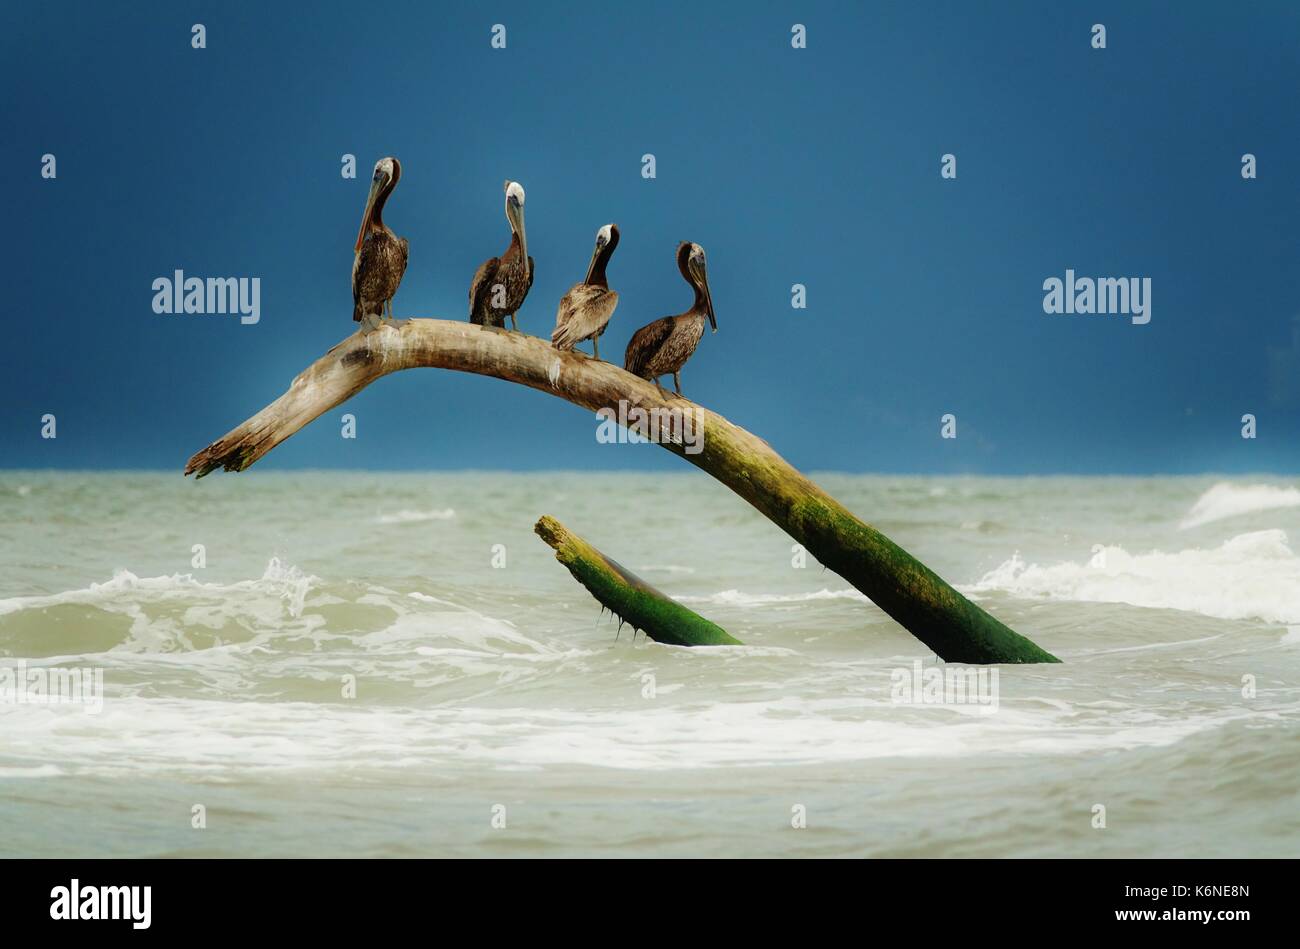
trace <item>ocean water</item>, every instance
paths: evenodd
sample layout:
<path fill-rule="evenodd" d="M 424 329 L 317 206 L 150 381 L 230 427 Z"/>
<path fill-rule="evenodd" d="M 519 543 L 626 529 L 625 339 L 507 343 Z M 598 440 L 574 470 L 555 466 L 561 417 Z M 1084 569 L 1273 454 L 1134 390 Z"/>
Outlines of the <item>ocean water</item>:
<path fill-rule="evenodd" d="M 757 856 L 1297 856 L 1300 841 L 1300 489 L 1274 478 L 952 478 L 816 475 L 822 486 L 998 616 L 1063 659 L 1062 665 L 998 667 L 994 704 L 899 702 L 898 684 L 942 664 L 837 575 L 797 558 L 786 535 L 704 474 L 251 472 L 192 481 L 173 473 L 0 472 L 0 668 L 100 670 L 102 703 L 0 702 L 0 854 L 50 856 L 752 855 Z M 720 624 L 747 645 L 698 649 L 658 646 L 608 618 L 530 529 L 548 513 L 660 588 Z"/>

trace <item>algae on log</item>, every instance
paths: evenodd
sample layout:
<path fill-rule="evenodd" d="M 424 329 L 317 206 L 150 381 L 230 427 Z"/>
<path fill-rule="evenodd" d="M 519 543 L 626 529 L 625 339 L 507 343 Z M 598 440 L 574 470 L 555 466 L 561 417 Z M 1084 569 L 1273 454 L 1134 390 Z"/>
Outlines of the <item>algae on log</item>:
<path fill-rule="evenodd" d="M 414 367 L 443 368 L 492 376 L 550 393 L 592 411 L 607 409 L 618 415 L 620 401 L 631 408 L 690 411 L 703 420 L 702 451 L 689 454 L 681 441 L 660 443 L 719 480 L 787 532 L 822 564 L 839 574 L 947 662 L 1020 663 L 1060 661 L 957 592 L 922 563 L 854 515 L 778 455 L 766 442 L 722 417 L 683 398 L 663 393 L 653 384 L 611 364 L 574 352 L 558 352 L 543 339 L 492 327 L 442 320 L 408 319 L 347 337 L 296 377 L 281 397 L 190 459 L 184 473 L 202 476 L 216 469 L 242 471 L 315 418 L 387 373 Z"/>
<path fill-rule="evenodd" d="M 656 642 L 684 646 L 719 645 L 743 645 L 720 627 L 658 591 L 549 516 L 543 516 L 535 526 L 535 532 L 556 551 L 556 559 L 604 606 L 625 622 L 640 630 Z"/>

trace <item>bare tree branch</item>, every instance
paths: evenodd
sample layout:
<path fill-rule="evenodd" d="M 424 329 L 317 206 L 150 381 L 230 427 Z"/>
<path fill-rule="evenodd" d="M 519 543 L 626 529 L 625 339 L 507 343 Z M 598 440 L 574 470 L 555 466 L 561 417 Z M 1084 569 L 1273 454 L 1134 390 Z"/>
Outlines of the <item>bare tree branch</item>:
<path fill-rule="evenodd" d="M 907 552 L 855 516 L 779 456 L 767 443 L 717 414 L 684 399 L 662 394 L 656 386 L 613 365 L 570 352 L 559 352 L 537 337 L 459 322 L 413 318 L 346 338 L 295 378 L 283 396 L 190 459 L 184 472 L 201 477 L 216 469 L 242 471 L 315 418 L 343 402 L 381 376 L 407 368 L 434 367 L 493 376 L 550 393 L 592 411 L 607 408 L 617 413 L 621 399 L 633 408 L 690 411 L 703 420 L 702 451 L 692 455 L 681 440 L 661 444 L 715 477 L 787 532 L 821 563 L 838 573 L 945 660 L 959 662 L 1053 662 L 1058 660 L 968 600 Z"/>

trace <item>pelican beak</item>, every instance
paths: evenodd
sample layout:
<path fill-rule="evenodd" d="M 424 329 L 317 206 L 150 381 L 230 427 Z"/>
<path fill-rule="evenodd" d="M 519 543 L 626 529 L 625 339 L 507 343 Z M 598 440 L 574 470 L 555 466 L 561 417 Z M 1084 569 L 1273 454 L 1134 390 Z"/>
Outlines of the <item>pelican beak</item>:
<path fill-rule="evenodd" d="M 584 279 L 584 283 L 590 283 L 592 278 L 597 261 L 605 245 L 599 241 L 597 241 L 593 250 L 586 275 Z"/>
<path fill-rule="evenodd" d="M 526 269 L 528 262 L 527 241 L 525 227 L 524 208 L 511 196 L 507 201 L 507 216 L 513 231 L 519 236 L 522 257 Z"/>
<path fill-rule="evenodd" d="M 705 267 L 702 261 L 698 263 L 691 259 L 691 268 L 698 280 L 704 298 L 706 314 L 708 318 L 713 332 L 717 333 L 717 324 Z"/>
<path fill-rule="evenodd" d="M 359 253 L 369 228 L 375 203 L 387 180 L 384 176 L 380 175 L 373 178 L 355 246 L 354 253 Z"/>

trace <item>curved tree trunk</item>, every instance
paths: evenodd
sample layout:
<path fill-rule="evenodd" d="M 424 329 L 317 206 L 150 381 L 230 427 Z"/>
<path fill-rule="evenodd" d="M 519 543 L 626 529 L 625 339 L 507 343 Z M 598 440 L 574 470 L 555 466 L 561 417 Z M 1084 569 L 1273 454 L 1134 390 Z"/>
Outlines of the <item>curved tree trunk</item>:
<path fill-rule="evenodd" d="M 559 352 L 540 338 L 461 322 L 413 318 L 347 337 L 293 380 L 286 394 L 190 459 L 184 472 L 201 477 L 218 468 L 237 471 L 248 467 L 303 426 L 383 375 L 410 367 L 434 367 L 489 375 L 551 393 L 594 412 L 606 408 L 618 413 L 620 400 L 642 409 L 686 410 L 703 420 L 702 450 L 692 455 L 680 440 L 661 444 L 715 477 L 787 532 L 822 564 L 838 573 L 946 661 L 972 663 L 1053 662 L 1057 659 L 991 616 L 878 531 L 864 523 L 780 457 L 767 443 L 715 413 L 670 394 L 614 365 L 571 352 Z"/>

